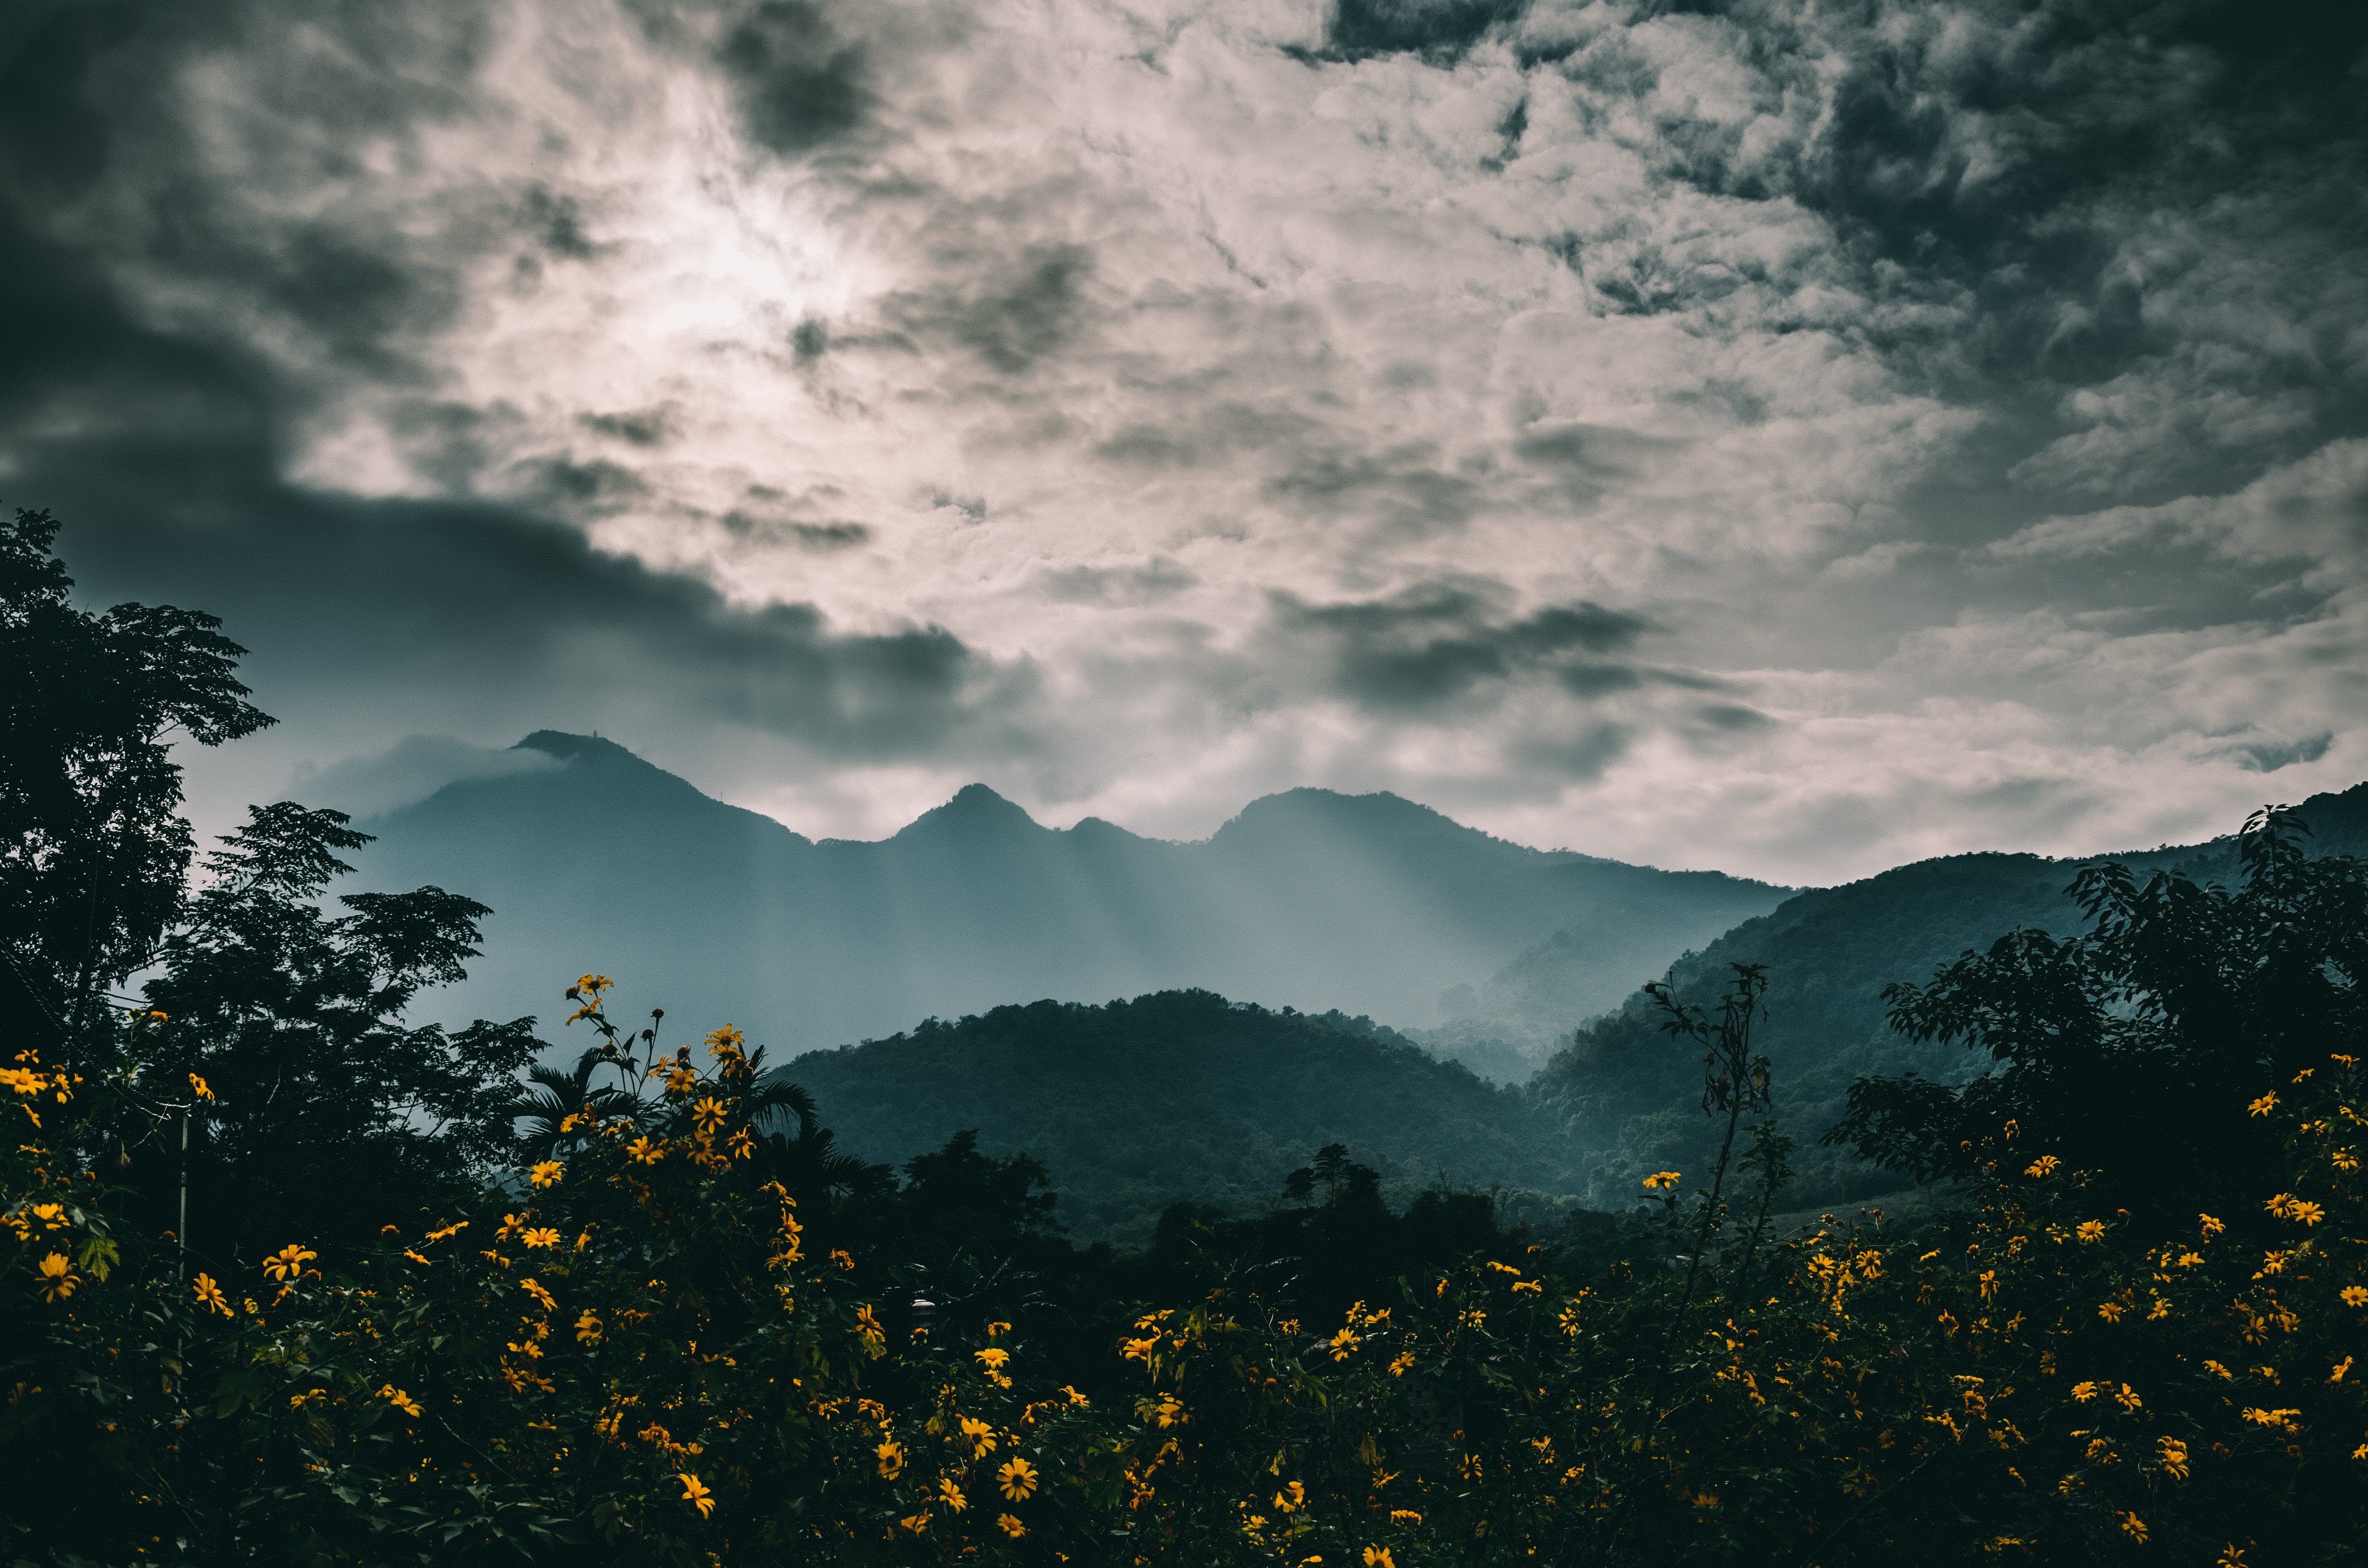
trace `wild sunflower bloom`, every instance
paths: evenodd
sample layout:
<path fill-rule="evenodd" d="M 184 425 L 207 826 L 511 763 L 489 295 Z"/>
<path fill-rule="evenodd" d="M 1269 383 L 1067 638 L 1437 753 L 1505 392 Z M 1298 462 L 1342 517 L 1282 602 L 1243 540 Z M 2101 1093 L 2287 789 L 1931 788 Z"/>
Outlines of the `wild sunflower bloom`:
<path fill-rule="evenodd" d="M 998 1515 L 996 1524 L 1010 1538 L 1017 1539 L 1025 1535 L 1026 1528 L 1023 1522 L 1015 1516 L 1008 1513 Z"/>
<path fill-rule="evenodd" d="M 197 1074 L 192 1073 L 188 1075 L 194 1096 L 199 1100 L 213 1101 L 216 1097 L 204 1078 Z"/>
<path fill-rule="evenodd" d="M 2278 1104 L 2278 1097 L 2273 1091 L 2248 1103 L 2248 1113 L 2254 1117 L 2266 1117 Z"/>
<path fill-rule="evenodd" d="M 1365 1568 L 1396 1568 L 1389 1548 L 1370 1544 L 1363 1550 L 1362 1560 Z"/>
<path fill-rule="evenodd" d="M 998 1347 L 988 1347 L 973 1352 L 974 1358 L 991 1371 L 999 1371 L 1010 1360 L 1010 1351 Z"/>
<path fill-rule="evenodd" d="M 894 1480 L 900 1474 L 905 1463 L 905 1449 L 894 1438 L 887 1438 L 879 1444 L 875 1451 L 878 1461 L 878 1472 L 882 1479 Z"/>
<path fill-rule="evenodd" d="M 602 1337 L 603 1330 L 601 1322 L 595 1312 L 587 1309 L 582 1312 L 575 1324 L 575 1335 L 579 1343 L 589 1344 L 598 1341 Z"/>
<path fill-rule="evenodd" d="M 716 1506 L 710 1490 L 703 1485 L 695 1475 L 684 1474 L 677 1478 L 683 1483 L 682 1499 L 696 1507 L 702 1518 L 709 1517 Z"/>
<path fill-rule="evenodd" d="M 50 1253 L 37 1266 L 38 1278 L 37 1284 L 46 1301 L 54 1301 L 68 1298 L 80 1283 L 78 1277 L 72 1273 L 67 1257 L 63 1253 Z"/>
<path fill-rule="evenodd" d="M 1039 1475 L 1025 1459 L 1015 1457 L 997 1470 L 996 1475 L 1000 1490 L 1007 1499 L 1016 1502 L 1024 1501 L 1033 1494 L 1039 1484 Z"/>
<path fill-rule="evenodd" d="M 2056 1156 L 2044 1154 L 2026 1168 L 2025 1175 L 2036 1178 L 2045 1177 L 2059 1167 L 2060 1162 Z"/>
<path fill-rule="evenodd" d="M 958 1514 L 967 1507 L 967 1497 L 951 1477 L 941 1478 L 939 1483 L 939 1494 L 948 1507 Z"/>
<path fill-rule="evenodd" d="M 1681 1180 L 1681 1173 L 1675 1171 L 1662 1171 L 1643 1178 L 1642 1185 L 1647 1188 L 1656 1190 L 1675 1187 Z M 1369 1549 L 1368 1561 L 1372 1561 Z"/>
<path fill-rule="evenodd" d="M 533 1227 L 523 1232 L 521 1239 L 528 1248 L 555 1248 L 560 1241 L 560 1234 L 554 1227 Z"/>
<path fill-rule="evenodd" d="M 2100 1240 L 2105 1233 L 2106 1227 L 2102 1221 L 2091 1219 L 2081 1222 L 2077 1229 L 2078 1239 L 2083 1243 L 2090 1243 Z"/>
<path fill-rule="evenodd" d="M 218 1284 L 209 1274 L 200 1271 L 195 1278 L 194 1293 L 199 1302 L 226 1316 L 233 1314 Z"/>
<path fill-rule="evenodd" d="M 547 1312 L 555 1307 L 555 1300 L 550 1291 L 536 1279 L 529 1278 L 519 1280 L 519 1289 L 536 1300 Z"/>
<path fill-rule="evenodd" d="M 422 1407 L 404 1391 L 389 1383 L 382 1385 L 378 1395 L 406 1415 L 416 1417 L 422 1414 Z"/>
<path fill-rule="evenodd" d="M 2356 1285 L 2342 1289 L 2340 1299 L 2347 1305 L 2356 1308 L 2368 1306 L 2368 1288 Z"/>
<path fill-rule="evenodd" d="M 627 1147 L 627 1153 L 635 1163 L 654 1165 L 663 1158 L 666 1151 L 662 1143 L 655 1143 L 645 1134 L 633 1140 Z"/>
<path fill-rule="evenodd" d="M 2215 1237 L 2224 1233 L 2226 1229 L 2225 1222 L 2207 1213 L 2200 1213 L 2199 1218 L 2202 1234 L 2207 1239 Z"/>
<path fill-rule="evenodd" d="M 530 1184 L 536 1188 L 546 1188 L 557 1184 L 562 1177 L 564 1171 L 564 1163 L 554 1160 L 544 1160 L 532 1165 L 529 1172 Z"/>
<path fill-rule="evenodd" d="M 959 1429 L 962 1437 L 970 1442 L 973 1448 L 973 1458 L 980 1457 L 995 1449 L 997 1443 L 991 1425 L 985 1421 L 970 1417 L 959 1417 Z"/>
<path fill-rule="evenodd" d="M 294 1243 L 265 1260 L 264 1268 L 268 1275 L 276 1281 L 287 1281 L 301 1276 L 304 1264 L 316 1258 L 319 1255 Z"/>

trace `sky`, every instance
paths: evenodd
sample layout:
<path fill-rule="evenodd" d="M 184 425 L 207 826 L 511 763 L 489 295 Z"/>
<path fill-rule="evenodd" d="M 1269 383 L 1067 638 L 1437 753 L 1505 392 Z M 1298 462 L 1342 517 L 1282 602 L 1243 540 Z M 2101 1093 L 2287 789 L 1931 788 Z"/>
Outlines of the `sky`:
<path fill-rule="evenodd" d="M 1160 837 L 1203 837 L 1256 796 L 1299 785 L 1396 792 L 1518 842 L 1816 884 L 1967 848 L 2089 853 L 2230 832 L 2247 811 L 2368 777 L 2368 7 L 2077 0 L 1566 4 L 1557 0 L 452 0 L 434 6 L 233 0 L 91 6 L 28 3 L 0 19 L 0 504 L 51 510 L 84 602 L 173 602 L 222 615 L 274 730 L 188 762 L 201 826 L 279 794 L 370 812 L 487 770 L 529 730 L 592 731 L 812 836 L 878 837 L 977 779 L 1059 826 L 1093 814 Z"/>

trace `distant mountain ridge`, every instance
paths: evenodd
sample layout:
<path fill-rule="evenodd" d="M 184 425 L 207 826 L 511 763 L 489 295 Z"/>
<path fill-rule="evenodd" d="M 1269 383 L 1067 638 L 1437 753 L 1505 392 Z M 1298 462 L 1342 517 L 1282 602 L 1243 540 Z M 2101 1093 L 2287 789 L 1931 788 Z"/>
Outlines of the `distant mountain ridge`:
<path fill-rule="evenodd" d="M 1901 867 L 1846 885 L 1802 892 L 1676 962 L 1672 978 L 1689 1001 L 1710 1004 L 1740 962 L 1767 965 L 1771 984 L 1757 1043 L 1773 1061 L 1778 1111 L 1799 1140 L 1805 1202 L 1834 1202 L 1897 1184 L 1812 1141 L 1842 1114 L 1847 1088 L 1858 1074 L 1916 1073 L 1944 1083 L 1961 1083 L 1989 1067 L 1989 1059 L 1962 1046 L 1918 1045 L 1890 1031 L 1880 990 L 1890 981 L 1922 982 L 1966 950 L 1983 950 L 2017 926 L 2067 937 L 2087 928 L 2086 918 L 2064 891 L 2082 867 L 2117 861 L 2139 876 L 2175 870 L 2201 882 L 2236 883 L 2241 873 L 2233 833 L 2198 845 L 2065 858 L 1990 852 L 1945 857 Z M 1697 1167 L 1703 1157 L 1698 1060 L 1668 1045 L 1656 1010 L 1640 994 L 1582 1030 L 1524 1090 L 1573 1143 L 1598 1151 L 1593 1196 L 1607 1202 L 1627 1192 L 1639 1171 Z M 2314 795 L 2295 809 L 2311 832 L 2304 843 L 2312 856 L 2368 855 L 2368 782 L 2344 791 Z M 1541 949 L 1508 966 L 1513 978 L 1543 966 Z"/>
<path fill-rule="evenodd" d="M 1253 801 L 1209 839 L 1189 844 L 1145 838 L 1096 818 L 1057 830 L 975 783 L 881 842 L 809 839 L 768 817 L 721 802 L 608 740 L 542 730 L 520 742 L 562 766 L 451 783 L 426 800 L 359 824 L 379 840 L 359 855 L 359 877 L 378 887 L 434 883 L 477 898 L 495 909 L 470 983 L 441 1003 L 458 1013 L 552 1015 L 564 984 L 586 970 L 620 976 L 624 1006 L 662 1006 L 702 1028 L 729 1019 L 780 1050 L 806 1051 L 1036 998 L 1084 1002 L 1196 988 L 1318 1013 L 1336 1009 L 1411 1027 L 1437 1020 L 1440 993 L 1484 979 L 1524 949 L 1574 926 L 1602 933 L 1567 994 L 1583 1012 L 1607 1009 L 1678 954 L 1776 904 L 1791 891 L 1714 872 L 1677 872 L 1509 844 L 1395 796 L 1296 790 Z"/>

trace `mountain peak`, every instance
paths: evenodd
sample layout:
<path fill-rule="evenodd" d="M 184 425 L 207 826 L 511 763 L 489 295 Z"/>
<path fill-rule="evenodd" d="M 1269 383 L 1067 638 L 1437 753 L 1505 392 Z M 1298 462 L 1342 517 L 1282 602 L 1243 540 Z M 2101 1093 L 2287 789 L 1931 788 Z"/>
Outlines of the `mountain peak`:
<path fill-rule="evenodd" d="M 617 743 L 596 735 L 584 735 L 552 730 L 540 730 L 526 736 L 511 749 L 541 751 L 564 763 L 587 758 L 607 762 L 628 760 L 644 767 L 655 767 Z"/>
<path fill-rule="evenodd" d="M 892 842 L 952 836 L 973 839 L 987 835 L 1005 835 L 1049 833 L 1022 808 L 1001 796 L 983 783 L 973 782 L 958 790 L 946 803 L 925 812 L 893 836 Z"/>

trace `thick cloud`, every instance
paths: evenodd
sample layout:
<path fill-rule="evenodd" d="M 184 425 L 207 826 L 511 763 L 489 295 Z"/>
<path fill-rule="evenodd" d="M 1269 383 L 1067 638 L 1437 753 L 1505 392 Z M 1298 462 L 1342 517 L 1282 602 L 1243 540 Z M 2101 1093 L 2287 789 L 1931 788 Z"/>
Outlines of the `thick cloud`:
<path fill-rule="evenodd" d="M 2368 422 L 2368 12 L 2187 0 L 1064 0 L 1019 11 L 955 0 L 478 1 L 426 9 L 210 4 L 23 7 L 0 28 L 0 499 L 56 509 L 89 592 L 199 603 L 230 616 L 280 726 L 204 787 L 273 792 L 298 766 L 360 753 L 380 779 L 406 732 L 497 747 L 539 726 L 596 727 L 812 834 L 879 832 L 978 776 L 1053 821 L 1097 813 L 1149 832 L 1203 834 L 1253 793 L 1301 783 L 1392 789 L 1527 840 L 1809 881 L 1947 848 L 2147 844 L 2226 825 L 2267 790 L 2293 797 L 2364 774 L 2361 445 Z"/>

